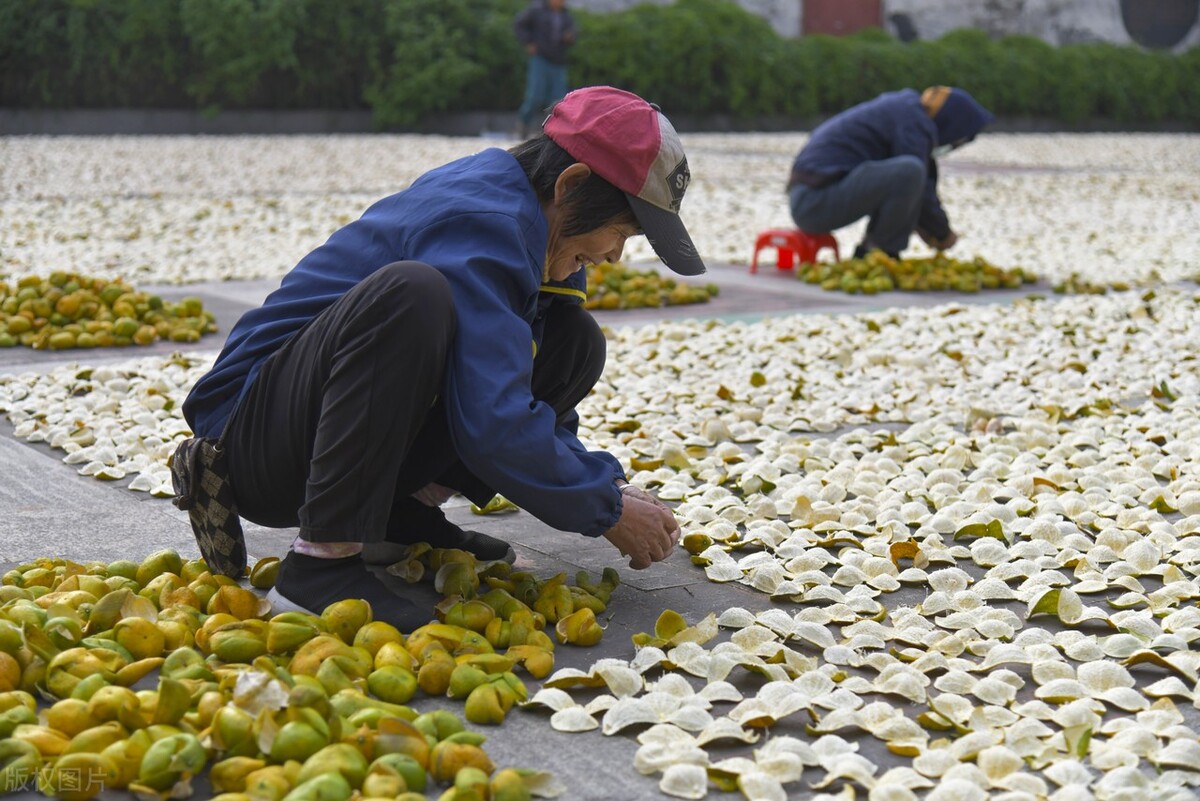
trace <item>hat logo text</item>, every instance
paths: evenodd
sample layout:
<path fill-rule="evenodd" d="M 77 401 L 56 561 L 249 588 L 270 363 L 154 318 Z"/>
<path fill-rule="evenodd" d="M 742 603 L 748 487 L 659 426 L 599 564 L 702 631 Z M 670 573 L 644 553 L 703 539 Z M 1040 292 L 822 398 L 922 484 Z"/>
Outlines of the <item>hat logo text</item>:
<path fill-rule="evenodd" d="M 685 191 L 690 181 L 690 173 L 686 159 L 682 159 L 667 177 L 668 190 L 671 196 L 671 207 L 678 214 Z"/>

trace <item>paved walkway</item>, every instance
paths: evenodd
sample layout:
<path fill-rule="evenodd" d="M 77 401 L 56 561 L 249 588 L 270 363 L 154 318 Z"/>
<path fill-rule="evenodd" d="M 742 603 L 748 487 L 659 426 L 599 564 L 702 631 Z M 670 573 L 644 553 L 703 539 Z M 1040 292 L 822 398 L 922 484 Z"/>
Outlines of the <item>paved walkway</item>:
<path fill-rule="evenodd" d="M 82 476 L 46 446 L 27 444 L 12 437 L 12 425 L 0 419 L 0 461 L 6 477 L 0 484 L 0 572 L 37 556 L 57 556 L 80 560 L 136 559 L 168 546 L 189 557 L 197 553 L 185 515 L 166 501 Z M 461 503 L 451 505 L 448 517 L 459 523 L 511 541 L 519 554 L 518 566 L 542 577 L 585 569 L 597 575 L 604 566 L 617 566 L 624 584 L 613 594 L 605 637 L 593 648 L 558 647 L 555 666 L 585 669 L 600 657 L 632 658 L 631 634 L 652 630 L 659 613 L 672 608 L 694 623 L 708 613 L 738 605 L 755 611 L 773 605 L 765 595 L 736 584 L 715 584 L 704 581 L 681 548 L 663 562 L 641 572 L 628 569 L 608 542 L 552 530 L 524 512 L 480 518 Z M 560 734 L 549 727 L 546 713 L 513 711 L 501 727 L 489 729 L 485 747 L 496 764 L 550 770 L 567 788 L 564 799 L 659 799 L 658 776 L 640 776 L 632 766 L 637 743 L 631 730 L 616 736 Z M 746 267 L 715 264 L 706 278 L 721 285 L 720 297 L 705 305 L 595 313 L 603 325 L 641 324 L 671 317 L 711 317 L 741 319 L 796 312 L 856 312 L 893 306 L 930 305 L 956 300 L 967 303 L 1006 302 L 1046 287 L 968 295 L 949 293 L 892 293 L 874 296 L 852 296 L 820 290 L 770 266 L 751 276 Z M 258 304 L 276 282 L 253 282 L 150 288 L 169 298 L 198 294 L 226 332 L 242 312 Z M 0 374 L 49 369 L 64 362 L 101 363 L 178 349 L 167 343 L 146 348 L 48 353 L 19 348 L 0 350 Z M 247 538 L 251 556 L 283 555 L 296 531 L 270 530 L 248 525 Z M 860 737 L 861 754 L 884 763 L 889 756 L 877 740 Z M 889 595 L 889 603 L 918 603 L 923 592 L 915 589 Z M 442 699 L 426 699 L 413 703 L 420 710 L 444 705 L 461 713 L 461 705 Z M 805 737 L 800 723 L 783 722 L 773 732 Z M 433 589 L 427 584 L 409 590 L 435 601 Z M 197 798 L 209 797 L 210 790 L 204 781 L 197 783 Z M 215 337 L 204 340 L 205 348 L 217 349 L 221 341 Z M 12 798 L 41 798 L 33 793 L 19 793 Z M 724 756 L 719 748 L 712 749 L 714 760 Z"/>

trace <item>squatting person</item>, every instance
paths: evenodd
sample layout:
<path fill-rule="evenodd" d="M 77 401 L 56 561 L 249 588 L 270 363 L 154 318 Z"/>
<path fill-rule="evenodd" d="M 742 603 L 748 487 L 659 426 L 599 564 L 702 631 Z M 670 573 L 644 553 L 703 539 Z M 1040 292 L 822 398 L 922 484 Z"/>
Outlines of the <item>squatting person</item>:
<path fill-rule="evenodd" d="M 958 241 L 937 193 L 938 169 L 937 158 L 973 140 L 994 116 L 963 89 L 936 85 L 919 93 L 911 88 L 887 93 L 838 113 L 817 127 L 793 162 L 787 188 L 791 214 L 798 228 L 812 232 L 829 232 L 852 224 L 866 215 L 869 219 L 865 235 L 855 252 L 856 259 L 876 248 L 895 258 L 907 247 L 914 230 L 927 245 L 938 250 L 948 249 Z"/>
<path fill-rule="evenodd" d="M 366 567 L 373 547 L 418 541 L 470 550 L 482 559 L 513 559 L 509 543 L 452 525 L 437 507 L 456 490 L 480 505 L 500 493 L 553 528 L 608 539 L 638 570 L 668 556 L 679 538 L 679 526 L 667 506 L 627 483 L 616 457 L 580 444 L 575 407 L 602 374 L 607 343 L 582 303 L 588 264 L 620 259 L 627 238 L 643 233 L 663 262 L 678 273 L 694 276 L 705 269 L 677 212 L 690 176 L 680 140 L 664 114 L 640 97 L 611 87 L 589 87 L 570 93 L 553 108 L 539 135 L 507 151 L 491 148 L 428 172 L 403 191 L 379 201 L 301 260 L 262 305 L 239 319 L 213 367 L 192 389 L 182 408 L 195 436 L 179 447 L 172 461 L 179 506 L 187 508 L 203 555 L 213 570 L 239 575 L 247 562 L 239 517 L 270 527 L 299 527 L 299 534 L 281 565 L 271 597 L 276 609 L 318 612 L 339 598 L 365 598 L 378 618 L 408 630 L 429 620 L 432 612 L 394 593 Z"/>

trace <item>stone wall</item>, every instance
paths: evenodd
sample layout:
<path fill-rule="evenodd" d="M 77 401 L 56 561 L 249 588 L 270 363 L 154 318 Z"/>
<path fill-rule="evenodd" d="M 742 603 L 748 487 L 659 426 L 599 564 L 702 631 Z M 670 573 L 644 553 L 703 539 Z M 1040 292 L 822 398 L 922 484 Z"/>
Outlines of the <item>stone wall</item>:
<path fill-rule="evenodd" d="M 781 36 L 795 37 L 800 35 L 801 27 L 803 0 L 734 0 L 742 7 L 766 19 Z M 640 4 L 668 5 L 675 0 L 567 0 L 570 6 L 585 8 L 591 11 L 600 12 L 620 11 Z"/>
<path fill-rule="evenodd" d="M 949 0 L 884 0 L 884 20 L 890 31 L 901 38 L 909 38 L 909 32 L 922 39 L 935 39 L 952 30 L 960 28 L 979 28 L 994 36 L 1018 34 L 1036 37 L 1055 45 L 1095 42 L 1108 42 L 1121 45 L 1136 44 L 1123 17 L 1121 0 L 971 0 L 964 2 Z M 1182 50 L 1200 44 L 1200 26 L 1193 15 L 1190 28 L 1178 27 L 1179 40 L 1170 50 Z M 1124 3 L 1133 14 L 1148 14 L 1148 4 L 1128 0 Z M 1185 0 L 1175 5 L 1186 8 Z"/>
<path fill-rule="evenodd" d="M 953 29 L 968 27 L 979 28 L 992 35 L 1019 34 L 1042 38 L 1055 44 L 1069 44 L 1099 41 L 1129 44 L 1131 40 L 1123 25 L 1118 0 L 995 0 L 985 3 L 949 3 L 936 0 L 891 0 L 887 3 L 886 18 L 893 25 L 905 18 L 922 39 L 934 39 Z"/>
<path fill-rule="evenodd" d="M 979 28 L 994 36 L 1018 34 L 1033 36 L 1055 45 L 1100 41 L 1128 45 L 1146 37 L 1131 35 L 1121 6 L 1132 19 L 1173 6 L 1182 22 L 1163 23 L 1174 28 L 1174 35 L 1166 36 L 1172 43 L 1167 49 L 1177 52 L 1200 45 L 1200 23 L 1195 12 L 1200 0 L 1158 0 L 1153 4 L 1138 0 L 882 0 L 882 14 L 886 30 L 901 39 L 935 39 L 952 30 L 960 28 Z M 735 0 L 742 7 L 767 19 L 780 36 L 798 37 L 803 29 L 804 0 Z M 675 0 L 571 0 L 572 5 L 595 11 L 619 11 L 640 3 L 667 4 Z M 1146 40 L 1139 43 L 1162 47 L 1162 43 Z"/>

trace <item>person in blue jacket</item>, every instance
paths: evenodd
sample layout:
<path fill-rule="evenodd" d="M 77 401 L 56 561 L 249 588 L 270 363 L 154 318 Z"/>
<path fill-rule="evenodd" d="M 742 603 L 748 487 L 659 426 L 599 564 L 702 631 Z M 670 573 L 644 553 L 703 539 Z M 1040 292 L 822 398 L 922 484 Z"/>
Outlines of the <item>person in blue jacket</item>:
<path fill-rule="evenodd" d="M 615 456 L 586 449 L 578 439 L 575 406 L 591 389 L 605 366 L 605 337 L 583 306 L 587 264 L 619 260 L 627 238 L 643 233 L 668 267 L 690 276 L 705 269 L 677 212 L 690 176 L 680 140 L 664 114 L 640 97 L 611 87 L 589 87 L 572 92 L 554 107 L 540 135 L 508 150 L 489 149 L 429 171 L 405 190 L 377 202 L 300 261 L 262 304 L 239 319 L 211 370 L 193 387 L 182 408 L 194 434 L 171 459 L 179 507 L 187 509 L 209 569 L 240 576 L 247 562 L 239 517 L 270 527 L 299 527 L 299 535 L 282 561 L 270 598 L 276 609 L 317 612 L 340 598 L 368 599 L 376 617 L 407 630 L 428 621 L 432 614 L 389 590 L 367 567 L 363 546 L 428 540 L 436 547 L 462 547 L 485 559 L 513 558 L 508 543 L 457 528 L 437 508 L 455 490 L 481 505 L 499 493 L 554 528 L 607 539 L 639 570 L 669 555 L 680 534 L 673 513 L 654 497 L 628 484 Z"/>
<path fill-rule="evenodd" d="M 912 89 L 889 92 L 839 113 L 817 127 L 794 160 L 787 186 L 791 214 L 798 228 L 812 232 L 829 232 L 849 225 L 866 216 L 869 220 L 864 238 L 854 252 L 857 258 L 876 248 L 895 258 L 907 247 L 914 230 L 926 244 L 940 251 L 955 245 L 957 237 L 939 200 L 937 158 L 973 140 L 994 116 L 963 89 L 937 85 L 919 93 Z"/>

